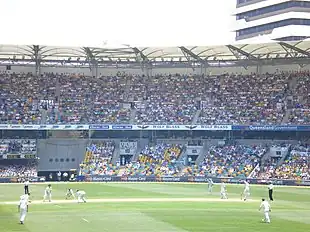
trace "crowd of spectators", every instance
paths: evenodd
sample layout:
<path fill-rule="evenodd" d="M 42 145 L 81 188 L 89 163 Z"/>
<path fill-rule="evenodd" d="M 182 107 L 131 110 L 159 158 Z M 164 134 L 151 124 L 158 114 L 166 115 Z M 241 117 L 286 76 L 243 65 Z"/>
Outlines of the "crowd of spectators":
<path fill-rule="evenodd" d="M 285 106 L 284 101 L 288 87 L 289 74 L 271 74 L 259 75 L 253 74 L 251 75 L 225 75 L 212 79 L 211 86 L 205 86 L 205 91 L 209 91 L 211 95 L 210 99 L 203 104 L 202 109 L 202 114 L 199 119 L 199 123 L 210 124 L 237 124 L 241 125 L 248 124 L 281 124 L 285 114 Z"/>
<path fill-rule="evenodd" d="M 31 162 L 27 164 L 21 164 L 1 165 L 0 163 L 0 178 L 20 178 L 20 179 L 33 177 L 37 177 L 37 163 L 35 162 Z"/>
<path fill-rule="evenodd" d="M 301 72 L 300 75 L 293 77 L 297 78 L 295 87 L 291 93 L 290 99 L 292 102 L 292 108 L 291 113 L 289 117 L 288 123 L 293 124 L 309 124 L 310 122 L 310 72 Z"/>
<path fill-rule="evenodd" d="M 270 162 L 265 164 L 260 174 L 259 178 L 270 179 L 274 179 L 272 178 L 281 179 L 296 179 L 303 180 L 305 179 L 310 180 L 310 145 L 297 145 L 292 148 L 287 158 L 283 163 L 278 166 L 277 163 Z"/>
<path fill-rule="evenodd" d="M 259 164 L 262 157 L 265 153 L 267 151 L 267 147 L 260 145 L 226 145 L 222 146 L 212 146 L 208 151 L 203 161 L 198 165 L 191 167 L 187 167 L 183 174 L 187 175 L 196 176 L 203 176 L 226 177 L 233 177 L 244 178 L 249 176 L 257 164 Z"/>
<path fill-rule="evenodd" d="M 88 147 L 86 149 L 84 161 L 80 166 L 82 176 L 83 175 L 116 175 L 119 170 L 116 166 L 111 163 L 113 155 L 115 148 L 115 143 L 111 141 L 92 141 Z"/>
<path fill-rule="evenodd" d="M 61 123 L 79 124 L 84 123 L 126 123 L 133 122 L 137 123 L 178 124 L 189 124 L 194 122 L 202 124 L 278 124 L 285 123 L 305 124 L 310 122 L 309 116 L 310 108 L 310 77 L 308 72 L 298 73 L 283 73 L 256 75 L 258 74 L 244 75 L 228 74 L 216 76 L 192 75 L 177 75 L 133 76 L 126 75 L 102 76 L 97 78 L 80 75 L 47 73 L 37 76 L 31 74 L 15 73 L 0 73 L 0 123 L 20 124 Z M 284 119 L 288 108 L 287 100 L 291 101 L 290 112 L 287 123 Z M 288 86 L 296 78 L 296 84 L 291 90 Z M 131 114 L 135 108 L 135 114 Z"/>
<path fill-rule="evenodd" d="M 179 171 L 176 164 L 177 160 L 181 154 L 182 150 L 182 146 L 177 144 L 167 144 L 162 143 L 152 146 L 147 146 L 142 150 L 136 163 L 127 165 L 125 171 L 124 175 L 158 175 L 162 176 L 169 175 L 169 176 L 178 175 Z"/>
<path fill-rule="evenodd" d="M 0 140 L 0 155 L 35 155 L 37 151 L 37 147 L 36 140 L 18 139 L 4 139 Z"/>
<path fill-rule="evenodd" d="M 204 86 L 204 76 L 162 75 L 148 78 L 143 78 L 137 77 L 133 79 L 130 95 L 136 100 L 142 102 L 137 109 L 135 121 L 139 123 L 178 124 L 188 124 L 192 122 L 196 113 L 200 106 L 200 98 L 204 96 L 205 91 Z"/>

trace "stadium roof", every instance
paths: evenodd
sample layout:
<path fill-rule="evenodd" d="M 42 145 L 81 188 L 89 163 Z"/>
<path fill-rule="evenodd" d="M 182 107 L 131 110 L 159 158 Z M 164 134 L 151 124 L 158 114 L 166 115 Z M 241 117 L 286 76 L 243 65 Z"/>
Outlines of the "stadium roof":
<path fill-rule="evenodd" d="M 0 45 L 0 65 L 17 65 L 38 64 L 48 66 L 79 66 L 91 64 L 99 66 L 105 66 L 118 64 L 129 65 L 147 65 L 155 67 L 164 64 L 176 65 L 179 64 L 189 64 L 197 67 L 203 65 L 204 67 L 215 66 L 219 64 L 230 66 L 239 66 L 262 65 L 279 63 L 280 64 L 293 63 L 304 64 L 309 63 L 310 57 L 310 41 L 300 41 L 298 42 L 280 42 L 257 44 L 240 44 L 216 46 L 202 46 L 158 47 L 131 47 L 125 44 L 123 47 L 107 48 L 103 47 L 99 48 L 87 47 L 61 47 L 33 45 Z"/>

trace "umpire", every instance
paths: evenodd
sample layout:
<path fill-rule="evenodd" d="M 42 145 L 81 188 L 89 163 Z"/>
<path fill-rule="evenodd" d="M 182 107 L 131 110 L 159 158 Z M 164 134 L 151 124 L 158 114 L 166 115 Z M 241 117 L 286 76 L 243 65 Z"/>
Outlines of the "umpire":
<path fill-rule="evenodd" d="M 269 196 L 270 201 L 273 201 L 273 189 L 274 187 L 272 183 L 271 182 L 268 186 L 268 190 Z"/>
<path fill-rule="evenodd" d="M 25 194 L 29 194 L 29 182 L 30 184 L 29 180 L 26 180 L 24 183 L 24 192 Z"/>

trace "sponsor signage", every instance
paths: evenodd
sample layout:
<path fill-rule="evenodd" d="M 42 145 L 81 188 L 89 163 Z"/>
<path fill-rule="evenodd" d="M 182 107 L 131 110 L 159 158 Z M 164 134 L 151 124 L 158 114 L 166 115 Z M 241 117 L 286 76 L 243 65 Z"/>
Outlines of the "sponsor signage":
<path fill-rule="evenodd" d="M 0 124 L 0 130 L 131 130 L 135 131 L 140 130 L 176 130 L 209 131 L 232 131 L 230 130 L 238 131 L 242 130 L 249 131 L 310 131 L 310 125 L 303 125 L 299 126 L 295 125 L 248 125 L 250 126 L 242 125 L 147 125 L 125 124 L 103 124 L 81 125 L 39 125 L 17 124 Z"/>
<path fill-rule="evenodd" d="M 207 183 L 207 179 L 210 178 L 212 179 L 214 183 L 219 183 L 224 182 L 228 183 L 243 184 L 243 179 L 235 178 L 218 178 L 203 176 L 195 176 L 197 177 L 189 176 L 178 177 L 170 176 L 113 176 L 102 176 L 96 175 L 98 176 L 78 176 L 77 179 L 78 181 L 109 182 L 182 182 L 203 183 Z M 299 181 L 293 180 L 267 179 L 269 180 L 261 179 L 247 179 L 252 184 L 267 184 L 271 182 L 276 185 L 284 185 L 295 186 L 297 185 L 310 186 L 310 180 L 303 180 Z M 3 178 L 8 180 L 5 182 L 10 182 L 9 178 Z M 4 182 L 1 179 L 0 179 L 0 182 Z"/>

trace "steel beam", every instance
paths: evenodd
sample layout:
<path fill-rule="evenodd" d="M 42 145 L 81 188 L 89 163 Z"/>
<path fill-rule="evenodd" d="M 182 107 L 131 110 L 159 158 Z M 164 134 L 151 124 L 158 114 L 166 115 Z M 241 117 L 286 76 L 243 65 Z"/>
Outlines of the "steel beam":
<path fill-rule="evenodd" d="M 226 45 L 226 47 L 227 47 L 233 52 L 231 53 L 237 52 L 237 53 L 242 55 L 246 57 L 251 60 L 257 60 L 259 59 L 255 56 L 239 48 L 232 45 Z M 235 54 L 233 54 L 237 57 L 235 58 L 238 58 Z"/>
<path fill-rule="evenodd" d="M 290 49 L 293 51 L 308 57 L 310 57 L 310 52 L 304 50 L 290 44 L 283 42 L 279 42 L 280 45 L 285 49 L 285 48 Z"/>
<path fill-rule="evenodd" d="M 138 59 L 139 55 L 144 63 L 150 62 L 149 61 L 149 60 L 147 56 L 143 53 L 144 52 L 140 50 L 136 47 L 134 47 L 132 48 Z"/>
<path fill-rule="evenodd" d="M 203 63 L 206 61 L 204 60 L 196 54 L 194 53 L 190 50 L 183 46 L 182 46 L 180 47 L 179 47 L 182 51 L 183 52 L 185 53 L 194 59 L 202 63 Z"/>

